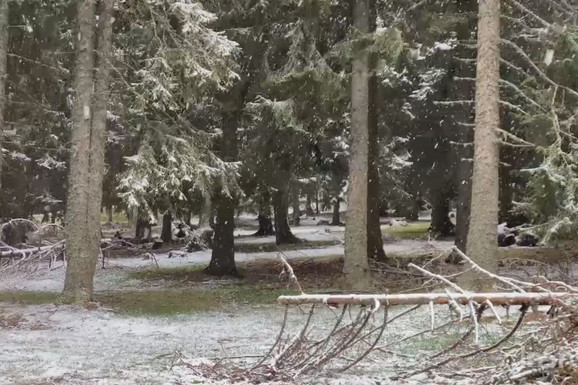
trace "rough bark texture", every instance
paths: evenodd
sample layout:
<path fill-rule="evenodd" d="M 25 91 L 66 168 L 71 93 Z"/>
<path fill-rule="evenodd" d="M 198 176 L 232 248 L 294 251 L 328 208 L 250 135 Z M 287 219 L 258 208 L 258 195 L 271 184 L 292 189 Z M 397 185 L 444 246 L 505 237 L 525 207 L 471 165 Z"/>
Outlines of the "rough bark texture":
<path fill-rule="evenodd" d="M 355 55 L 352 71 L 352 78 L 351 151 L 349 170 L 349 185 L 348 208 L 346 215 L 345 240 L 345 252 L 343 272 L 349 285 L 354 289 L 365 289 L 371 284 L 371 273 L 369 268 L 368 251 L 371 247 L 368 230 L 371 223 L 369 203 L 370 155 L 370 135 L 371 131 L 370 126 L 373 122 L 371 115 L 370 85 L 372 74 L 372 57 L 369 50 L 365 49 Z M 375 0 L 356 0 L 354 6 L 354 28 L 361 34 L 371 33 L 375 28 Z"/>
<path fill-rule="evenodd" d="M 108 56 L 111 50 L 112 32 L 112 0 L 105 0 L 101 2 L 102 9 L 99 20 L 97 51 L 99 55 L 96 74 L 94 76 L 95 60 L 94 49 L 95 1 L 88 0 L 78 5 L 78 26 L 79 24 L 77 55 L 75 70 L 75 84 L 76 98 L 72 113 L 73 124 L 68 198 L 66 235 L 67 255 L 67 266 L 63 297 L 66 302 L 83 302 L 92 300 L 93 288 L 93 278 L 99 254 L 101 233 L 100 223 L 104 166 L 105 139 L 107 124 L 108 80 Z"/>
<path fill-rule="evenodd" d="M 215 232 L 213 240 L 213 246 L 210 264 L 206 269 L 207 274 L 220 276 L 227 275 L 238 275 L 235 262 L 234 245 L 235 211 L 235 198 L 218 191 L 214 200 L 215 208 L 211 207 L 211 211 L 210 218 L 213 218 L 212 210 L 216 209 L 216 221 L 212 227 Z M 224 161 L 235 161 L 237 158 L 237 127 L 240 117 L 240 111 L 234 111 L 226 116 L 221 144 L 221 156 Z M 209 219 L 210 224 L 213 219 Z"/>
<path fill-rule="evenodd" d="M 273 193 L 274 223 L 274 227 L 277 245 L 284 244 L 291 244 L 298 243 L 299 239 L 292 234 L 288 220 L 288 195 L 286 191 L 281 189 L 279 189 Z"/>
<path fill-rule="evenodd" d="M 234 213 L 235 209 L 234 200 L 230 197 L 221 195 L 216 205 L 217 212 L 214 233 L 212 254 L 210 263 L 206 270 L 208 274 L 219 276 L 229 275 L 234 276 L 238 276 L 234 256 Z"/>
<path fill-rule="evenodd" d="M 500 0 L 479 0 L 479 5 L 476 97 L 476 126 L 474 138 L 474 156 L 470 221 L 467 244 L 467 253 L 470 258 L 482 267 L 491 272 L 497 272 L 497 236 L 499 193 L 499 150 L 496 131 L 500 123 L 499 96 L 500 62 Z M 466 278 L 472 289 L 479 290 L 491 290 L 491 282 L 479 279 L 471 273 Z"/>
<path fill-rule="evenodd" d="M 163 215 L 163 219 L 161 233 L 161 238 L 164 244 L 170 244 L 172 241 L 172 216 L 170 212 L 168 212 Z"/>
<path fill-rule="evenodd" d="M 5 88 L 5 82 L 7 74 L 7 58 L 8 36 L 8 0 L 0 0 L 0 188 L 2 187 L 1 180 L 3 161 L 3 154 L 1 150 L 3 141 L 4 123 L 4 115 L 6 95 Z"/>

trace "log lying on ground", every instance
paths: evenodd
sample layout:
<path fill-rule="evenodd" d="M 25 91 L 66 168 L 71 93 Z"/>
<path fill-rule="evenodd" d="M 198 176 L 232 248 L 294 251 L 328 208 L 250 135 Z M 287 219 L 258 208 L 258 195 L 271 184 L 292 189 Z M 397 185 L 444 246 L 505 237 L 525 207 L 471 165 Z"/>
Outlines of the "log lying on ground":
<path fill-rule="evenodd" d="M 515 293 L 492 292 L 494 293 L 470 293 L 462 294 L 454 293 L 450 295 L 443 293 L 422 293 L 400 294 L 361 294 L 357 295 L 353 294 L 339 295 L 309 294 L 305 294 L 294 296 L 279 296 L 278 303 L 285 305 L 318 304 L 335 305 L 343 304 L 354 305 L 366 305 L 370 306 L 375 305 L 377 301 L 384 306 L 434 304 L 447 304 L 453 301 L 466 305 L 472 301 L 479 303 L 483 303 L 489 301 L 495 305 L 553 305 L 562 300 L 566 300 L 570 298 L 578 298 L 578 294 L 565 292 Z"/>

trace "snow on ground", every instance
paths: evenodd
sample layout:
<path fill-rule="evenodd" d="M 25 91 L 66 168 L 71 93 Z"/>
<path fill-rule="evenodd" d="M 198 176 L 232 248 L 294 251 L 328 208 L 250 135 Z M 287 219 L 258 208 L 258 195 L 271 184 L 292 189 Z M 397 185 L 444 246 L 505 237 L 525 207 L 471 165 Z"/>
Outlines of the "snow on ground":
<path fill-rule="evenodd" d="M 99 291 L 120 290 L 126 289 L 131 290 L 138 289 L 139 282 L 126 279 L 128 272 L 135 269 L 155 268 L 157 261 L 160 268 L 171 268 L 198 265 L 207 265 L 211 257 L 211 250 L 183 254 L 186 256 L 168 258 L 168 253 L 155 254 L 157 260 L 145 259 L 141 256 L 105 259 L 105 269 L 97 268 L 95 279 L 95 289 Z M 2 276 L 0 280 L 0 291 L 47 291 L 58 292 L 63 289 L 65 268 L 61 267 L 51 271 L 43 268 L 31 273 L 14 273 Z M 442 252 L 449 251 L 454 243 L 450 241 L 404 240 L 383 246 L 386 253 L 404 253 L 417 254 L 438 250 Z M 341 256 L 344 252 L 342 244 L 328 247 L 283 251 L 282 255 L 289 260 L 299 258 L 319 258 L 331 256 Z M 237 252 L 234 258 L 239 262 L 247 262 L 259 260 L 273 260 L 278 259 L 280 252 L 265 252 L 247 253 Z"/>
<path fill-rule="evenodd" d="M 196 376 L 182 365 L 170 370 L 175 351 L 179 351 L 193 362 L 202 358 L 207 359 L 262 354 L 271 346 L 280 328 L 283 310 L 276 306 L 257 307 L 242 309 L 229 313 L 216 312 L 200 313 L 167 318 L 124 317 L 104 310 L 90 311 L 67 306 L 41 305 L 24 307 L 10 304 L 0 304 L 0 316 L 22 317 L 20 323 L 8 328 L 0 328 L 0 385 L 65 384 L 150 384 L 191 384 L 212 383 Z M 397 359 L 390 356 L 386 359 L 369 360 L 346 374 L 332 375 L 328 373 L 298 380 L 298 384 L 430 384 L 434 382 L 425 375 L 421 375 L 408 382 L 392 382 L 389 378 L 401 367 L 412 367 L 412 359 Z M 388 327 L 383 343 L 429 328 L 429 313 L 425 310 L 412 317 L 406 317 Z M 320 335 L 332 327 L 336 314 L 322 309 L 314 319 L 316 330 Z M 305 315 L 295 308 L 290 311 L 289 324 L 293 333 L 305 320 Z M 391 316 L 404 309 L 391 309 Z"/>

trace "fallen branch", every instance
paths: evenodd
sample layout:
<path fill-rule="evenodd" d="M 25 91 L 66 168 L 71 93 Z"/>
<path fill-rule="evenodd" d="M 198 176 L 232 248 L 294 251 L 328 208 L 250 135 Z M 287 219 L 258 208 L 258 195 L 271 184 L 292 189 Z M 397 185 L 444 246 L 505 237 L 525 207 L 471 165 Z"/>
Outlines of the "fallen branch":
<path fill-rule="evenodd" d="M 470 301 L 481 303 L 489 301 L 494 305 L 553 305 L 557 303 L 561 300 L 566 300 L 572 298 L 578 298 L 578 295 L 566 292 L 544 293 L 511 293 L 494 292 L 490 293 L 470 293 L 462 294 L 455 293 L 451 295 L 444 293 L 387 294 L 351 294 L 337 295 L 315 294 L 303 294 L 295 296 L 279 296 L 278 303 L 285 305 L 318 304 L 337 305 L 343 304 L 354 305 L 362 305 L 371 306 L 377 301 L 385 305 L 395 306 L 404 305 L 427 305 L 431 302 L 437 305 L 449 304 L 452 300 L 463 305 L 468 305 Z"/>

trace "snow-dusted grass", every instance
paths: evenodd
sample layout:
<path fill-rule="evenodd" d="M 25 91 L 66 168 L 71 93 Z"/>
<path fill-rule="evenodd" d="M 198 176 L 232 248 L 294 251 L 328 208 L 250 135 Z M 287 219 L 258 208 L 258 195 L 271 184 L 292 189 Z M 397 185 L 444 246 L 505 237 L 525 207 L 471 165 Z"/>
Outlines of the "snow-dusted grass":
<path fill-rule="evenodd" d="M 430 225 L 430 221 L 420 221 L 418 222 L 411 222 L 406 225 L 408 226 L 392 226 L 386 227 L 382 226 L 382 233 L 389 234 L 402 239 L 426 239 Z"/>
<path fill-rule="evenodd" d="M 120 314 L 139 316 L 170 316 L 228 309 L 235 309 L 242 306 L 253 305 L 274 304 L 280 295 L 296 294 L 294 291 L 279 289 L 262 289 L 257 290 L 253 287 L 238 285 L 204 287 L 194 286 L 186 289 L 182 287 L 178 289 L 101 292 L 95 293 L 95 299 L 102 307 L 111 309 Z M 24 305 L 52 304 L 59 303 L 60 294 L 55 292 L 21 291 L 0 292 L 0 303 L 10 303 Z"/>
<path fill-rule="evenodd" d="M 15 326 L 0 329 L 0 384 L 22 385 L 37 384 L 105 384 L 109 385 L 132 384 L 207 384 L 216 383 L 197 376 L 190 370 L 179 365 L 171 370 L 175 351 L 180 351 L 192 363 L 207 359 L 263 354 L 272 344 L 280 327 L 284 310 L 274 305 L 257 307 L 253 306 L 168 317 L 132 317 L 101 310 L 91 311 L 67 306 L 39 305 L 29 306 L 0 304 L 0 315 L 21 320 Z M 389 384 L 402 383 L 390 379 L 402 369 L 411 369 L 431 353 L 452 343 L 458 336 L 458 329 L 453 329 L 454 334 L 438 333 L 424 335 L 409 357 L 392 354 L 370 358 L 351 371 L 341 375 L 331 370 L 315 376 L 299 379 L 298 384 Z M 382 341 L 384 346 L 400 338 L 428 328 L 430 322 L 428 313 L 425 309 L 395 322 L 388 327 Z M 314 318 L 315 336 L 322 337 L 333 325 L 336 315 L 331 311 L 320 309 Z M 289 315 L 289 329 L 295 334 L 306 318 L 298 308 L 292 308 Z M 425 375 L 420 375 L 405 384 L 433 384 L 434 380 Z M 393 344 L 388 350 L 402 353 L 406 347 Z M 404 308 L 390 309 L 392 317 Z M 441 315 L 438 323 L 445 321 Z"/>

